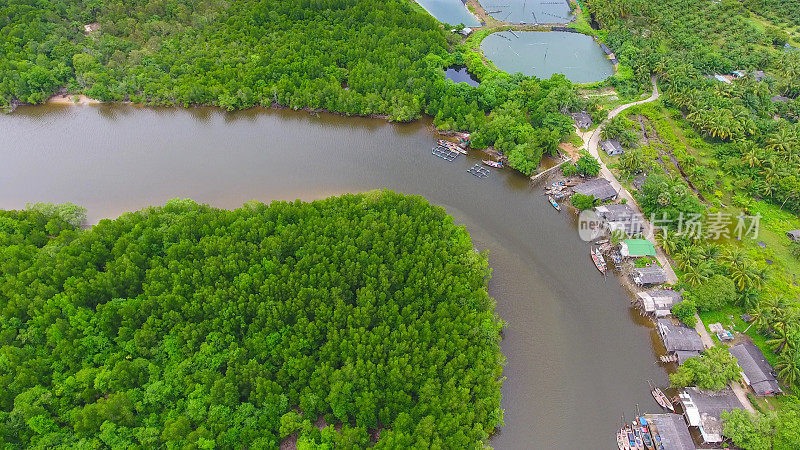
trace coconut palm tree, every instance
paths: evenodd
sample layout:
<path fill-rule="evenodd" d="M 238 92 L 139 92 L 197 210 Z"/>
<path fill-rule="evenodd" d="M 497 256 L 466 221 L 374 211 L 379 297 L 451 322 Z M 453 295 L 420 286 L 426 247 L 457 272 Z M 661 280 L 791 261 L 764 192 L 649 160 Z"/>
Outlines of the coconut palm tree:
<path fill-rule="evenodd" d="M 721 253 L 720 260 L 725 264 L 729 266 L 736 265 L 741 265 L 745 263 L 747 256 L 745 252 L 741 248 L 734 246 L 729 246 L 724 249 Z"/>
<path fill-rule="evenodd" d="M 692 286 L 697 286 L 708 280 L 708 276 L 702 267 L 696 266 L 689 266 L 686 270 L 683 278 L 685 282 Z"/>
<path fill-rule="evenodd" d="M 778 376 L 787 384 L 793 387 L 800 381 L 800 349 L 796 348 L 793 348 L 784 352 L 779 356 L 776 366 L 778 372 Z"/>

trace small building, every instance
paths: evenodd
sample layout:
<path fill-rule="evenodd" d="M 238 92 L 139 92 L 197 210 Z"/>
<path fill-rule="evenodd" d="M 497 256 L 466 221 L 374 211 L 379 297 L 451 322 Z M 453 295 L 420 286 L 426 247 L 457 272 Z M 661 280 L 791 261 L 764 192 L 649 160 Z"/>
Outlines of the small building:
<path fill-rule="evenodd" d="M 618 140 L 605 140 L 600 142 L 600 146 L 602 150 L 606 152 L 610 156 L 614 156 L 624 154 L 625 151 L 621 144 Z"/>
<path fill-rule="evenodd" d="M 604 226 L 610 233 L 618 230 L 623 232 L 630 236 L 641 235 L 644 231 L 644 219 L 642 215 L 637 213 L 627 204 L 613 204 L 609 205 L 603 205 L 595 208 L 595 212 L 604 220 Z"/>
<path fill-rule="evenodd" d="M 645 417 L 653 430 L 660 436 L 662 445 L 664 450 L 695 450 L 696 448 L 687 426 L 683 418 L 676 414 L 646 414 Z"/>
<path fill-rule="evenodd" d="M 791 100 L 789 97 L 787 97 L 780 95 L 776 95 L 771 98 L 771 101 L 774 103 L 783 103 L 787 102 Z"/>
<path fill-rule="evenodd" d="M 681 302 L 683 298 L 681 293 L 671 289 L 652 289 L 647 291 L 637 293 L 637 301 L 641 309 L 644 313 L 652 315 L 658 318 L 665 317 L 671 315 L 671 310 L 674 305 Z"/>
<path fill-rule="evenodd" d="M 631 277 L 634 283 L 638 286 L 651 286 L 665 283 L 667 280 L 665 272 L 661 267 L 655 266 L 649 266 L 651 267 L 636 268 Z"/>
<path fill-rule="evenodd" d="M 791 230 L 786 233 L 787 237 L 793 241 L 800 241 L 800 230 Z"/>
<path fill-rule="evenodd" d="M 756 395 L 761 396 L 772 396 L 782 393 L 773 368 L 766 360 L 760 349 L 751 342 L 745 341 L 731 347 L 729 351 L 736 359 L 741 369 L 744 381 L 752 388 Z"/>
<path fill-rule="evenodd" d="M 701 390 L 695 387 L 686 387 L 679 397 L 684 409 L 684 415 L 689 426 L 697 427 L 705 443 L 712 444 L 722 442 L 723 438 L 722 432 L 723 424 L 720 417 L 722 412 L 737 409 L 742 409 L 741 403 L 730 388 L 726 388 L 719 391 L 713 391 Z"/>
<path fill-rule="evenodd" d="M 620 243 L 620 252 L 623 257 L 633 257 L 656 256 L 655 244 L 645 239 L 626 239 Z"/>
<path fill-rule="evenodd" d="M 573 192 L 585 195 L 590 195 L 601 201 L 606 201 L 616 199 L 618 195 L 617 191 L 612 187 L 609 181 L 603 178 L 597 178 L 583 183 L 573 188 Z"/>
<path fill-rule="evenodd" d="M 469 27 L 464 27 L 459 31 L 457 32 L 463 36 L 468 36 L 472 34 L 473 33 L 473 29 Z"/>
<path fill-rule="evenodd" d="M 676 356 L 679 364 L 683 364 L 689 358 L 698 356 L 705 348 L 701 337 L 694 329 L 690 328 L 683 324 L 676 325 L 673 321 L 667 318 L 662 318 L 657 320 L 656 324 L 658 333 L 662 340 L 666 350 L 669 355 Z"/>
<path fill-rule="evenodd" d="M 581 129 L 589 129 L 593 125 L 593 121 L 590 115 L 585 111 L 580 112 L 571 114 L 576 126 Z"/>

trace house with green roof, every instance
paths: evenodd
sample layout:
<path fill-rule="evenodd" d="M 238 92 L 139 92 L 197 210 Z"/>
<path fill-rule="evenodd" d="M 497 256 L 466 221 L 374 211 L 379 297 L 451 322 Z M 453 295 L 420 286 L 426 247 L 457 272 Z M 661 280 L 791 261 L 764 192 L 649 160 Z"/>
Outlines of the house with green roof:
<path fill-rule="evenodd" d="M 620 245 L 620 254 L 624 257 L 633 257 L 656 256 L 655 245 L 650 241 L 643 239 L 626 239 Z"/>

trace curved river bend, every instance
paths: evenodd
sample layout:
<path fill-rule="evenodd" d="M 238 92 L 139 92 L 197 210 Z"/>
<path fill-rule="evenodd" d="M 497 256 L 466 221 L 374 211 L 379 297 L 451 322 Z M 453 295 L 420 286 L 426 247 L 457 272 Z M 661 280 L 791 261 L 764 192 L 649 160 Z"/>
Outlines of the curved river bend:
<path fill-rule="evenodd" d="M 87 207 L 92 222 L 178 197 L 187 197 L 219 207 L 234 208 L 249 200 L 311 200 L 341 193 L 383 188 L 421 195 L 445 208 L 470 231 L 476 248 L 489 250 L 494 274 L 488 287 L 501 317 L 508 322 L 502 346 L 507 361 L 503 399 L 506 426 L 489 442 L 497 449 L 615 449 L 614 431 L 623 411 L 629 419 L 637 402 L 645 410 L 656 411 L 645 380 L 664 383 L 667 375 L 654 361 L 655 334 L 629 307 L 628 295 L 614 278 L 603 280 L 590 261 L 587 245 L 579 240 L 570 215 L 557 213 L 529 180 L 508 170 L 494 170 L 488 179 L 477 179 L 464 171 L 481 159 L 477 153 L 448 162 L 431 155 L 430 149 L 436 138 L 426 121 L 397 125 L 375 120 L 271 110 L 226 113 L 213 109 L 150 109 L 126 105 L 86 107 L 52 105 L 20 108 L 13 114 L 0 117 L 0 160 L 0 208 L 23 208 L 27 202 L 73 202 Z"/>

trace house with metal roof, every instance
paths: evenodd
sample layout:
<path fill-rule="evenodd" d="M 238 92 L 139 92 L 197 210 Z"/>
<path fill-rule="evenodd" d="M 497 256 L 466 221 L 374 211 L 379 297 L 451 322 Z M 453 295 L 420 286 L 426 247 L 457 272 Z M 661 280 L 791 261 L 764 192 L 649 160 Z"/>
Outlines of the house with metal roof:
<path fill-rule="evenodd" d="M 624 154 L 625 150 L 619 141 L 615 139 L 610 140 L 605 140 L 600 142 L 600 148 L 604 151 L 610 156 L 614 156 Z"/>
<path fill-rule="evenodd" d="M 800 241 L 800 230 L 791 230 L 786 233 L 787 237 L 794 241 Z"/>
<path fill-rule="evenodd" d="M 571 114 L 576 126 L 581 129 L 588 129 L 593 125 L 593 121 L 590 115 L 585 111 L 580 112 Z"/>
<path fill-rule="evenodd" d="M 642 215 L 636 212 L 627 204 L 609 204 L 596 207 L 595 211 L 600 218 L 604 220 L 604 227 L 610 232 L 619 230 L 624 232 L 629 236 L 641 235 L 644 231 L 644 219 Z"/>
<path fill-rule="evenodd" d="M 656 256 L 655 244 L 645 239 L 626 239 L 620 243 L 620 254 L 624 257 L 631 257 L 633 258 L 647 256 Z"/>
<path fill-rule="evenodd" d="M 671 289 L 653 289 L 646 291 L 637 293 L 637 303 L 642 312 L 659 318 L 671 315 L 671 310 L 674 305 L 681 302 L 683 298 L 681 293 Z"/>
<path fill-rule="evenodd" d="M 601 201 L 606 201 L 615 199 L 618 195 L 617 191 L 612 187 L 609 181 L 603 178 L 597 178 L 585 182 L 573 188 L 573 192 L 585 195 L 590 195 Z"/>
<path fill-rule="evenodd" d="M 680 400 L 683 405 L 685 418 L 689 426 L 698 427 L 704 442 L 711 444 L 722 442 L 723 438 L 723 424 L 720 417 L 723 411 L 730 411 L 736 409 L 742 409 L 741 403 L 730 388 L 726 388 L 719 391 L 712 391 L 702 390 L 695 387 L 687 387 L 679 396 Z"/>
<path fill-rule="evenodd" d="M 680 415 L 674 414 L 646 414 L 645 417 L 652 428 L 659 436 L 664 450 L 695 450 L 696 448 L 690 433 L 684 420 Z"/>
<path fill-rule="evenodd" d="M 690 328 L 683 324 L 676 325 L 672 320 L 666 318 L 662 318 L 657 320 L 656 324 L 658 333 L 663 342 L 668 354 L 676 356 L 679 364 L 683 364 L 689 358 L 698 356 L 705 348 L 700 336 L 694 329 Z"/>
<path fill-rule="evenodd" d="M 762 352 L 751 342 L 745 341 L 731 347 L 729 351 L 736 359 L 740 367 L 744 381 L 752 388 L 756 395 L 761 396 L 770 396 L 782 393 L 776 377 L 774 369 L 766 360 Z"/>
<path fill-rule="evenodd" d="M 631 277 L 634 283 L 638 286 L 643 286 L 663 284 L 667 281 L 666 274 L 662 268 L 657 266 L 649 266 L 651 267 L 636 268 L 632 274 Z"/>

